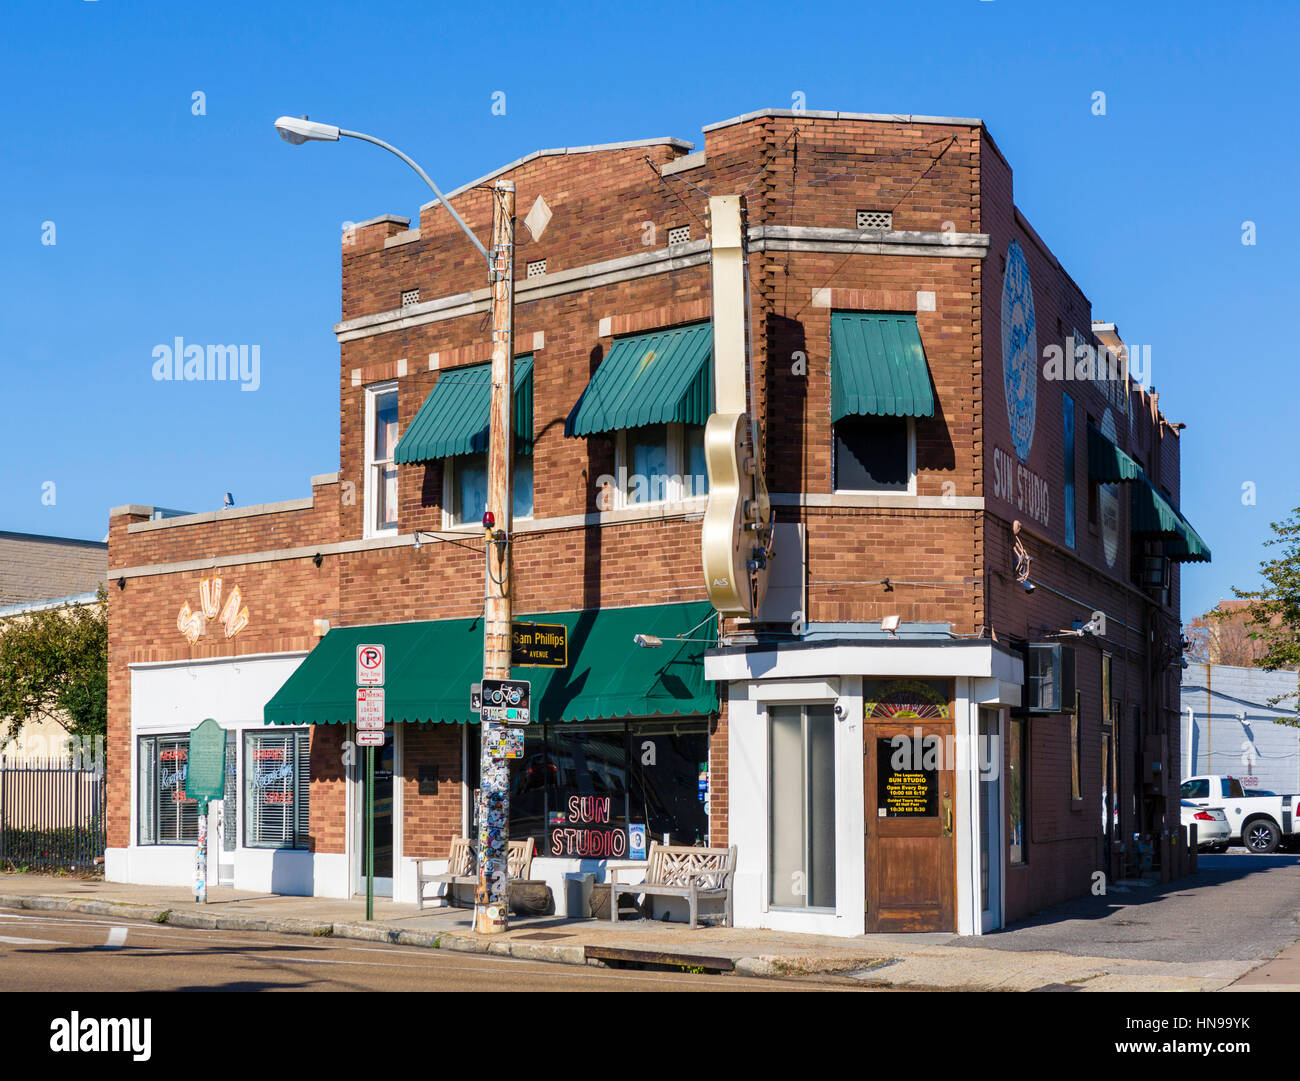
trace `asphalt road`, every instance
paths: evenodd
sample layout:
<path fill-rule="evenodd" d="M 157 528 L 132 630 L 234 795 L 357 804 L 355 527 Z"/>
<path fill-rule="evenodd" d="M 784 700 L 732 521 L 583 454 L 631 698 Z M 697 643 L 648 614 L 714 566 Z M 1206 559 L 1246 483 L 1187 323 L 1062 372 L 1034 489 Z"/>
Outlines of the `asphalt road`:
<path fill-rule="evenodd" d="M 1300 938 L 1300 855 L 1253 856 L 1242 849 L 1219 855 L 1199 855 L 1197 874 L 1154 887 L 1129 887 L 1127 892 L 1110 891 L 1104 896 L 1089 896 L 1061 904 L 999 933 L 953 940 L 951 944 L 1009 950 L 1053 950 L 1075 955 L 1171 961 L 1269 959 Z"/>
<path fill-rule="evenodd" d="M 744 977 L 664 972 L 643 972 L 572 966 L 380 944 L 268 933 L 193 930 L 69 913 L 36 913 L 0 909 L 0 991 L 175 991 L 198 990 L 258 991 L 271 990 L 316 991 L 672 991 L 676 992 L 830 990 L 830 985 Z"/>

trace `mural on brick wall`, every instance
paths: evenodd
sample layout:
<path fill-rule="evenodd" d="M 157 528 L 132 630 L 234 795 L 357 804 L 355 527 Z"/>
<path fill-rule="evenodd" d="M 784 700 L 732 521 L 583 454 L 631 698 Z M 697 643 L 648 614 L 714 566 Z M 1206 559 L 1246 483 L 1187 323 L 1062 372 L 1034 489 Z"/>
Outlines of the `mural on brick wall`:
<path fill-rule="evenodd" d="M 238 585 L 233 585 L 223 601 L 223 579 L 218 576 L 201 579 L 199 586 L 199 607 L 195 610 L 187 599 L 177 615 L 177 628 L 186 638 L 190 645 L 194 645 L 207 631 L 207 625 L 210 620 L 218 620 L 222 625 L 224 637 L 233 638 L 250 623 L 249 609 L 244 605 L 241 591 Z"/>
<path fill-rule="evenodd" d="M 1029 269 L 1023 251 L 1017 241 L 1012 240 L 1008 246 L 1003 286 L 1001 312 L 1002 351 L 1007 412 L 1014 449 L 1020 462 L 1027 462 L 1034 438 L 1036 415 L 1037 369 L 1037 347 L 1034 305 Z"/>

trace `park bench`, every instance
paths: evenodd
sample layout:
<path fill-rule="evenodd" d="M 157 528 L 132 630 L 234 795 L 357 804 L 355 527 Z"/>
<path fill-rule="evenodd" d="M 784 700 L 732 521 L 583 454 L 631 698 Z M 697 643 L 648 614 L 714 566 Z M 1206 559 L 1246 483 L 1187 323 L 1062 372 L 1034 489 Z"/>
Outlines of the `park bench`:
<path fill-rule="evenodd" d="M 637 883 L 619 883 L 619 874 L 635 868 L 610 868 L 610 919 L 618 923 L 620 895 L 645 895 L 648 914 L 651 910 L 651 896 L 683 897 L 688 903 L 690 927 L 698 927 L 698 908 L 700 900 L 722 900 L 724 925 L 732 926 L 732 883 L 736 861 L 736 847 L 714 848 L 663 845 L 652 841 L 644 881 Z"/>
<path fill-rule="evenodd" d="M 422 910 L 427 900 L 443 900 L 446 905 L 454 904 L 456 887 L 468 885 L 472 887 L 477 884 L 476 861 L 474 847 L 467 837 L 453 837 L 447 861 L 446 872 L 434 872 L 430 866 L 444 861 L 438 857 L 414 857 L 417 877 L 417 908 Z M 510 881 L 526 880 L 530 872 L 533 855 L 534 839 L 530 837 L 523 840 L 507 842 L 507 868 Z M 425 887 L 430 884 L 447 886 L 447 893 L 440 897 L 425 898 Z"/>

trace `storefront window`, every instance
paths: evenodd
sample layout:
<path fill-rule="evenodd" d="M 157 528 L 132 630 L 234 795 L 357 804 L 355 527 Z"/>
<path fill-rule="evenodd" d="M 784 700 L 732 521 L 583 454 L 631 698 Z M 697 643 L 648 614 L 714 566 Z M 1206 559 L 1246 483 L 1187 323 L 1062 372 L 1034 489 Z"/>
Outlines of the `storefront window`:
<path fill-rule="evenodd" d="M 258 732 L 245 732 L 244 763 L 245 804 L 244 809 L 245 846 L 259 848 L 307 848 L 309 808 L 309 734 L 306 729 L 271 734 Z"/>
<path fill-rule="evenodd" d="M 770 785 L 769 828 L 771 863 L 771 905 L 787 907 L 834 909 L 836 904 L 835 877 L 835 819 L 834 716 L 830 705 L 774 706 L 769 711 L 769 743 Z"/>
<path fill-rule="evenodd" d="M 510 836 L 517 839 L 534 836 L 538 855 L 560 858 L 608 859 L 645 858 L 650 841 L 703 846 L 708 840 L 708 732 L 706 720 L 677 722 L 649 722 L 534 725 L 525 730 L 523 758 L 511 761 Z M 634 851 L 629 844 L 630 825 L 646 827 L 646 852 Z"/>
<path fill-rule="evenodd" d="M 189 734 L 141 737 L 138 748 L 139 802 L 138 842 L 142 845 L 180 844 L 191 845 L 198 843 L 198 801 L 187 799 L 185 795 L 189 744 Z"/>

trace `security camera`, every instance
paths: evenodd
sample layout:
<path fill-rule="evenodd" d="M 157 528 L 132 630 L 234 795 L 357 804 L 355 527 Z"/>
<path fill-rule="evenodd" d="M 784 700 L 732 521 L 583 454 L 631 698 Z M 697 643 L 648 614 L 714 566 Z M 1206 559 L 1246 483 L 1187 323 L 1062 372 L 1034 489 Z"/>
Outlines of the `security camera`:
<path fill-rule="evenodd" d="M 843 705 L 837 702 L 834 706 L 834 712 L 837 717 L 843 717 L 845 713 L 845 709 Z"/>
<path fill-rule="evenodd" d="M 1035 584 L 1028 580 L 1026 580 L 1021 583 L 1024 590 L 1027 594 L 1032 594 L 1035 590 Z"/>

